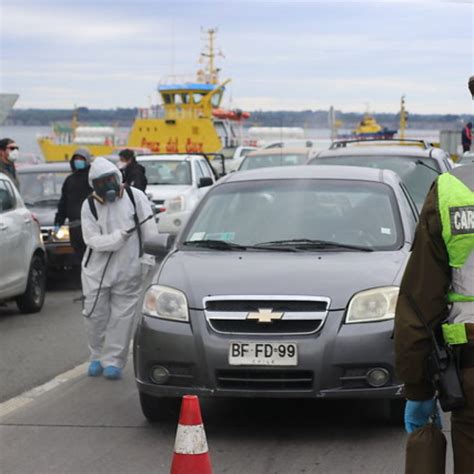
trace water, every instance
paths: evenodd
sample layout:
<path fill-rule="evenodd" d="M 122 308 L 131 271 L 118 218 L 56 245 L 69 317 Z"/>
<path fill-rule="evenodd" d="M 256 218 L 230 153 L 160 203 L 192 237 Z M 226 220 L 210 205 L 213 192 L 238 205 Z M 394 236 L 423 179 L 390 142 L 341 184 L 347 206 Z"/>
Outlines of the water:
<path fill-rule="evenodd" d="M 53 133 L 51 127 L 39 126 L 0 126 L 0 138 L 8 137 L 15 140 L 19 146 L 22 152 L 35 154 L 41 156 L 41 152 L 37 140 L 38 135 L 49 135 Z M 412 138 L 423 139 L 429 142 L 439 142 L 439 130 L 409 130 L 406 131 L 406 138 Z M 330 129 L 305 129 L 305 138 L 320 139 L 330 139 Z M 120 127 L 116 129 L 117 136 L 125 138 L 129 129 Z M 340 133 L 346 133 L 343 129 Z"/>

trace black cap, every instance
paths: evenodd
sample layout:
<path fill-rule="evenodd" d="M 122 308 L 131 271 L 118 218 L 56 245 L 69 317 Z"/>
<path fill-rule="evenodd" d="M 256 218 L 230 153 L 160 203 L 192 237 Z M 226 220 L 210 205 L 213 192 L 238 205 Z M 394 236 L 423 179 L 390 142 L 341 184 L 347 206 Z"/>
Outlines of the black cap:
<path fill-rule="evenodd" d="M 9 138 L 2 138 L 4 139 L 0 139 L 0 149 L 2 150 L 6 150 L 8 145 L 15 142 L 13 140 Z"/>
<path fill-rule="evenodd" d="M 468 82 L 468 86 L 470 91 L 473 98 L 474 100 L 474 76 L 471 76 Z"/>

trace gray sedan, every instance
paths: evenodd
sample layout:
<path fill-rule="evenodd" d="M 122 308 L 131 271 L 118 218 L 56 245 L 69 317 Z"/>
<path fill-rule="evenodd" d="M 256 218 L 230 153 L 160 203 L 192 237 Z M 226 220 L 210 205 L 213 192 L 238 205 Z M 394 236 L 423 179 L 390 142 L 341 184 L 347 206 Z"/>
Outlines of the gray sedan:
<path fill-rule="evenodd" d="M 393 320 L 399 285 L 408 256 L 418 216 L 415 204 L 398 176 L 392 171 L 352 167 L 313 166 L 271 168 L 232 174 L 220 180 L 197 207 L 169 254 L 166 235 L 148 244 L 147 251 L 165 257 L 143 295 L 134 345 L 134 367 L 143 413 L 150 421 L 159 419 L 171 399 L 191 392 L 203 396 L 246 397 L 379 398 L 399 409 L 402 389 L 395 376 L 392 338 Z"/>

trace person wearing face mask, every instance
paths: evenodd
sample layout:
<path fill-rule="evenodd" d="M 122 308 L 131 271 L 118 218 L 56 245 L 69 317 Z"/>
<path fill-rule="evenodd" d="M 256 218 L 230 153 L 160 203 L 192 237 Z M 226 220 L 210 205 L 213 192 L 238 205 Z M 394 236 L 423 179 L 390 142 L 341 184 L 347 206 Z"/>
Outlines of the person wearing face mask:
<path fill-rule="evenodd" d="M 86 253 L 82 263 L 82 285 L 84 297 L 83 314 L 90 353 L 89 376 L 94 377 L 102 375 L 107 379 L 116 380 L 122 378 L 122 370 L 126 364 L 134 320 L 135 308 L 139 297 L 144 267 L 155 264 L 152 256 L 143 254 L 143 242 L 157 235 L 157 228 L 149 202 L 145 194 L 139 190 L 121 183 L 122 177 L 117 167 L 107 160 L 100 157 L 95 159 L 90 168 L 89 181 L 95 192 L 83 203 L 81 213 L 83 237 L 87 247 Z"/>
<path fill-rule="evenodd" d="M 147 180 L 144 167 L 138 163 L 137 163 L 134 151 L 129 149 L 125 149 L 119 152 L 119 158 L 120 160 L 118 164 L 119 168 L 122 172 L 123 178 L 123 182 L 129 186 L 132 186 L 144 192 L 146 188 L 147 184 Z"/>
<path fill-rule="evenodd" d="M 7 174 L 9 178 L 13 181 L 19 190 L 19 183 L 16 174 L 15 161 L 17 160 L 19 153 L 19 148 L 15 142 L 15 141 L 9 138 L 5 138 L 0 140 L 0 172 Z"/>
<path fill-rule="evenodd" d="M 58 232 L 61 226 L 68 220 L 69 222 L 69 231 L 71 244 L 76 254 L 79 263 L 81 262 L 86 248 L 82 237 L 81 224 L 81 207 L 83 202 L 93 191 L 89 184 L 88 177 L 90 164 L 92 157 L 87 148 L 79 148 L 74 153 L 70 160 L 70 164 L 72 172 L 66 179 L 63 184 L 60 198 L 54 223 L 54 232 Z"/>

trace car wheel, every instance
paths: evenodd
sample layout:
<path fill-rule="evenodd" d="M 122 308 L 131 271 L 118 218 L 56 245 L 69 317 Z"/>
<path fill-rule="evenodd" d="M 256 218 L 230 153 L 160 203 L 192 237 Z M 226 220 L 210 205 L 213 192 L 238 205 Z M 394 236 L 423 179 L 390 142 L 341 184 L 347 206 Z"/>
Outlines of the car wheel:
<path fill-rule="evenodd" d="M 21 295 L 16 298 L 16 302 L 19 309 L 22 313 L 35 313 L 40 311 L 43 305 L 45 297 L 46 279 L 46 265 L 43 257 L 39 255 L 34 255 L 31 262 L 30 267 L 26 291 Z"/>
<path fill-rule="evenodd" d="M 163 421 L 172 419 L 175 420 L 178 416 L 180 405 L 180 398 L 170 398 L 154 397 L 140 391 L 139 395 L 142 412 L 145 417 L 148 421 L 153 422 Z"/>

